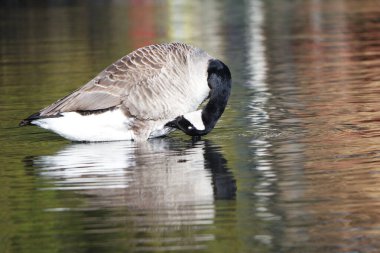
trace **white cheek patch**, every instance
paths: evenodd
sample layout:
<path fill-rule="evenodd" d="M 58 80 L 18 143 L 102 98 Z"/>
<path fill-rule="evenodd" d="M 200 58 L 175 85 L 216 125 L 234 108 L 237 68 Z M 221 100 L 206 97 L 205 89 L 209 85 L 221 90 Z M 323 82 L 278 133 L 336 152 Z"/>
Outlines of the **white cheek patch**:
<path fill-rule="evenodd" d="M 184 115 L 182 116 L 187 120 L 198 130 L 205 130 L 205 128 L 204 124 L 202 120 L 202 110 L 198 110 L 198 111 L 191 112 Z"/>

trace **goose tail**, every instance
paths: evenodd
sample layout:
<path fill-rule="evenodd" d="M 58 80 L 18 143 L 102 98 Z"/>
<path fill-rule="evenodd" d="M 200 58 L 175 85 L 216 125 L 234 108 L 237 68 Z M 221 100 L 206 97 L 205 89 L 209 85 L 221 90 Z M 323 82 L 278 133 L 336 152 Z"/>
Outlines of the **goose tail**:
<path fill-rule="evenodd" d="M 36 120 L 41 119 L 41 117 L 40 112 L 36 112 L 38 113 L 35 113 L 31 115 L 25 119 L 21 120 L 20 124 L 19 122 L 19 127 L 21 127 L 29 125 L 33 125 L 32 122 L 32 121 Z"/>

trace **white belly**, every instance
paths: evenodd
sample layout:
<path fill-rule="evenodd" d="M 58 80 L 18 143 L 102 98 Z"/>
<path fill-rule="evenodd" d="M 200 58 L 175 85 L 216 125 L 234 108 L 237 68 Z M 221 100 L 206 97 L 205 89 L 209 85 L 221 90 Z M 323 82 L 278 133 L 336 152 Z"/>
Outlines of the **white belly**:
<path fill-rule="evenodd" d="M 62 117 L 41 119 L 34 121 L 31 123 L 52 131 L 67 139 L 74 141 L 106 141 L 129 140 L 137 140 L 157 137 L 168 134 L 171 129 L 164 127 L 164 123 L 153 124 L 149 124 L 151 129 L 146 129 L 147 134 L 144 136 L 136 136 L 135 132 L 132 129 L 135 119 L 126 117 L 120 109 L 113 110 L 98 114 L 84 115 L 74 112 L 62 113 Z M 153 132 L 152 136 L 149 135 Z"/>

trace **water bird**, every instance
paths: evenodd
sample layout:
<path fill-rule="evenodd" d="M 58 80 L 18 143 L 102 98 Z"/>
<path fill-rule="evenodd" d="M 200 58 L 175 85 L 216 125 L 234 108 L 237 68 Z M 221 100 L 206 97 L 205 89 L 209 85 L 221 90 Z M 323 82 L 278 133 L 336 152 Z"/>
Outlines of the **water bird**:
<path fill-rule="evenodd" d="M 67 139 L 74 141 L 105 141 L 128 140 L 142 141 L 152 138 L 164 136 L 177 129 L 191 136 L 203 136 L 212 130 L 224 111 L 230 94 L 231 86 L 231 74 L 229 68 L 221 61 L 212 57 L 205 51 L 196 47 L 182 43 L 166 43 L 152 45 L 140 48 L 121 58 L 105 69 L 83 86 L 36 113 L 21 121 L 18 126 L 35 125 L 54 132 Z M 198 109 L 201 104 L 208 99 L 208 101 L 203 108 Z"/>

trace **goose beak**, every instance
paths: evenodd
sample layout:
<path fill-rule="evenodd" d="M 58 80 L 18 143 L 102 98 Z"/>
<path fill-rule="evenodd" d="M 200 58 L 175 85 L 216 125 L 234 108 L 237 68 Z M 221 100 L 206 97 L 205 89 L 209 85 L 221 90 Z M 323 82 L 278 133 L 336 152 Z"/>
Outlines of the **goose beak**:
<path fill-rule="evenodd" d="M 170 121 L 165 124 L 165 127 L 169 127 L 177 129 L 179 129 L 178 124 L 178 122 L 180 118 L 180 116 L 174 119 L 175 120 Z"/>

